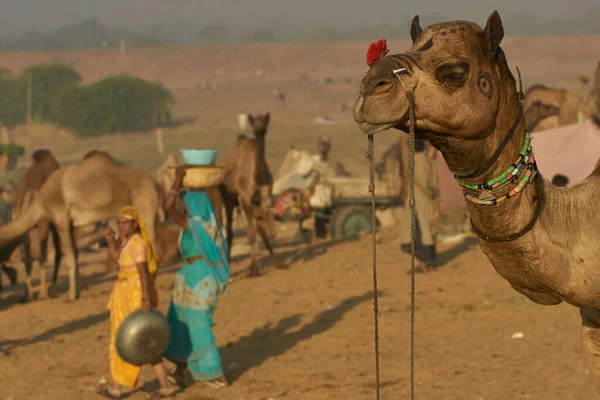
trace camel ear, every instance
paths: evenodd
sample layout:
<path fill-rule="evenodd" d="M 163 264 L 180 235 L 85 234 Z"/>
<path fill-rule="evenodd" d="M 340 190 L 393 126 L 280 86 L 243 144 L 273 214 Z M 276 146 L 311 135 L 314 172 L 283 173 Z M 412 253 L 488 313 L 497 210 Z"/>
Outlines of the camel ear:
<path fill-rule="evenodd" d="M 488 48 L 493 56 L 496 52 L 504 36 L 504 31 L 501 18 L 498 12 L 494 11 L 488 18 L 486 26 L 484 30 L 488 44 Z"/>
<path fill-rule="evenodd" d="M 252 114 L 247 114 L 248 122 L 251 124 L 249 125 L 253 125 L 254 120 L 254 116 L 253 118 Z"/>
<path fill-rule="evenodd" d="M 265 124 L 269 124 L 270 120 L 270 112 L 266 112 L 265 117 Z"/>
<path fill-rule="evenodd" d="M 419 16 L 415 15 L 412 20 L 411 25 L 410 33 L 413 44 L 414 44 L 421 33 L 423 31 L 420 25 Z"/>

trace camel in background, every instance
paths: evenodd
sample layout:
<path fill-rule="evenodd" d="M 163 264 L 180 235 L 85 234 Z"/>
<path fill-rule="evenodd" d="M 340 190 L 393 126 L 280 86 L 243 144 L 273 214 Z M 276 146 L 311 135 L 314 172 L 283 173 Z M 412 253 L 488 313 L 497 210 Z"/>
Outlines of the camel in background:
<path fill-rule="evenodd" d="M 538 123 L 535 129 L 537 131 L 552 129 L 565 125 L 579 123 L 581 117 L 586 118 L 590 116 L 594 113 L 593 109 L 595 105 L 591 98 L 584 101 L 579 98 L 575 93 L 565 89 L 550 88 L 539 84 L 531 86 L 526 92 L 523 104 L 524 110 L 529 109 L 534 102 L 539 101 L 544 104 L 553 105 L 560 109 L 560 113 L 556 116 L 550 117 L 543 120 Z"/>
<path fill-rule="evenodd" d="M 560 108 L 554 105 L 550 104 L 545 104 L 538 100 L 534 100 L 531 104 L 525 111 L 524 114 L 526 130 L 529 132 L 533 132 L 536 128 L 539 123 L 543 120 L 550 117 L 557 116 L 560 114 Z"/>
<path fill-rule="evenodd" d="M 116 164 L 107 157 L 96 155 L 75 164 L 60 168 L 50 175 L 46 182 L 37 193 L 30 205 L 20 216 L 7 225 L 0 227 L 0 250 L 22 236 L 43 219 L 48 219 L 55 227 L 59 235 L 63 259 L 69 268 L 69 300 L 76 300 L 79 296 L 79 282 L 78 255 L 74 232 L 75 228 L 116 217 L 120 207 L 130 204 L 137 208 L 146 223 L 151 240 L 155 244 L 155 224 L 159 209 L 159 195 L 156 184 L 145 172 Z"/>
<path fill-rule="evenodd" d="M 41 218 L 34 227 L 37 231 L 30 229 L 24 237 L 12 244 L 20 243 L 21 257 L 25 267 L 26 275 L 26 290 L 24 300 L 28 300 L 30 296 L 39 291 L 39 298 L 47 298 L 49 289 L 46 284 L 46 265 L 48 250 L 48 240 L 51 233 L 54 251 L 54 269 L 52 279 L 52 285 L 56 284 L 61 257 L 59 237 L 55 228 L 48 219 Z M 60 168 L 60 164 L 49 149 L 41 148 L 34 151 L 31 156 L 32 164 L 25 172 L 17 189 L 13 206 L 13 220 L 18 218 L 25 213 L 32 204 L 37 192 L 41 189 L 52 173 Z M 34 288 L 31 282 L 31 277 L 34 256 L 37 261 L 40 273 L 40 287 Z M 32 258 L 32 246 L 35 251 Z M 10 253 L 5 258 L 10 259 Z"/>
<path fill-rule="evenodd" d="M 240 202 L 247 219 L 247 237 L 252 250 L 249 276 L 255 277 L 260 275 L 257 259 L 256 238 L 258 232 L 278 268 L 284 268 L 283 263 L 276 257 L 269 239 L 276 238 L 275 217 L 272 201 L 272 192 L 273 178 L 267 163 L 265 155 L 266 146 L 265 138 L 270 120 L 270 112 L 263 115 L 256 115 L 248 114 L 248 121 L 255 137 L 253 138 L 239 137 L 235 147 L 226 153 L 223 158 L 225 170 L 225 182 L 220 186 L 226 214 L 226 231 L 229 255 L 230 257 L 233 240 L 233 216 L 234 210 Z"/>

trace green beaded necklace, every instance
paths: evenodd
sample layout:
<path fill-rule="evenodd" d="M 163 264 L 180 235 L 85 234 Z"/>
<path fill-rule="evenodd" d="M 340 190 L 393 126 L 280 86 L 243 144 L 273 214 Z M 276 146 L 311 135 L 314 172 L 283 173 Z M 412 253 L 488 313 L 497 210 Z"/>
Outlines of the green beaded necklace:
<path fill-rule="evenodd" d="M 462 182 L 456 175 L 455 178 L 459 185 L 466 189 L 477 191 L 495 191 L 514 181 L 522 171 L 527 162 L 527 154 L 532 151 L 531 144 L 531 137 L 529 132 L 526 132 L 525 138 L 525 142 L 520 152 L 518 159 L 512 164 L 501 174 L 485 183 L 472 185 Z"/>
<path fill-rule="evenodd" d="M 513 197 L 523 190 L 524 186 L 531 181 L 536 174 L 537 170 L 531 144 L 531 137 L 529 132 L 526 132 L 525 138 L 525 142 L 520 152 L 518 159 L 512 164 L 500 175 L 482 184 L 471 185 L 463 182 L 455 176 L 456 181 L 465 189 L 481 192 L 483 192 L 481 196 L 477 198 L 469 194 L 465 190 L 463 193 L 467 201 L 477 204 L 484 205 L 494 205 L 509 198 Z M 516 187 L 505 195 L 496 198 L 490 193 L 504 187 L 510 183 L 517 183 L 518 176 L 525 170 L 525 175 Z"/>

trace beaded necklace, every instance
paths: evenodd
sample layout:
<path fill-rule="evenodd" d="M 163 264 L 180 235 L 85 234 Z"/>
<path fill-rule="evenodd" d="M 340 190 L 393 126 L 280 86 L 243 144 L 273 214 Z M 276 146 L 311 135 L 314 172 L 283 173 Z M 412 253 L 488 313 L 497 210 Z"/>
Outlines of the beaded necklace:
<path fill-rule="evenodd" d="M 516 161 L 509 166 L 502 174 L 482 184 L 475 184 L 473 185 L 462 182 L 458 177 L 454 176 L 460 186 L 466 189 L 481 192 L 479 198 L 468 194 L 466 190 L 462 191 L 465 197 L 471 203 L 482 205 L 495 205 L 520 193 L 523 189 L 537 174 L 537 170 L 531 144 L 531 137 L 529 132 L 526 132 L 525 138 L 525 142 Z M 520 181 L 517 186 L 504 195 L 496 197 L 492 196 L 492 192 L 496 191 L 511 183 L 517 183 L 518 176 L 524 172 L 523 177 Z"/>

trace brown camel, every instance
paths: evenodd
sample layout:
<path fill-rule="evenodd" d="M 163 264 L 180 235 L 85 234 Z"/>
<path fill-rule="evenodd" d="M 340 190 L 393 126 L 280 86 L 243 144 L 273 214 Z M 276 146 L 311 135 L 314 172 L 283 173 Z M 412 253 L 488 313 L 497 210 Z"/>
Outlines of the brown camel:
<path fill-rule="evenodd" d="M 137 208 L 146 223 L 151 239 L 154 243 L 156 219 L 160 200 L 155 182 L 144 172 L 127 167 L 117 165 L 106 157 L 94 156 L 75 164 L 60 168 L 50 175 L 46 182 L 41 188 L 28 208 L 17 218 L 10 223 L 0 227 L 0 246 L 6 246 L 26 233 L 42 219 L 47 219 L 55 226 L 59 236 L 63 258 L 69 269 L 69 300 L 76 300 L 79 296 L 79 275 L 74 233 L 74 228 L 113 218 L 122 206 L 131 204 Z"/>
<path fill-rule="evenodd" d="M 257 259 L 256 236 L 258 232 L 278 268 L 284 268 L 283 263 L 278 260 L 268 239 L 276 238 L 275 217 L 272 201 L 272 192 L 273 178 L 265 158 L 265 138 L 270 120 L 270 112 L 265 114 L 254 116 L 248 113 L 248 120 L 254 134 L 255 138 L 239 137 L 236 144 L 235 148 L 226 154 L 224 163 L 226 171 L 225 182 L 221 187 L 227 222 L 226 228 L 229 256 L 230 256 L 233 239 L 233 213 L 239 199 L 247 219 L 248 230 L 247 237 L 252 249 L 251 263 L 248 276 L 255 277 L 260 275 Z"/>
<path fill-rule="evenodd" d="M 545 104 L 553 105 L 560 108 L 560 113 L 555 117 L 550 117 L 542 121 L 537 125 L 536 130 L 544 130 L 556 128 L 565 125 L 578 123 L 581 115 L 585 118 L 593 114 L 593 103 L 591 98 L 584 101 L 579 98 L 576 94 L 568 90 L 564 89 L 549 88 L 543 85 L 537 84 L 530 87 L 525 94 L 525 99 L 523 103 L 524 109 L 527 110 L 535 101 L 539 101 Z"/>
<path fill-rule="evenodd" d="M 526 129 L 529 132 L 533 132 L 538 124 L 544 119 L 550 117 L 554 116 L 558 116 L 560 112 L 560 108 L 554 105 L 550 104 L 545 104 L 538 100 L 534 100 L 531 104 L 525 111 L 524 114 Z"/>
<path fill-rule="evenodd" d="M 517 159 L 526 140 L 525 124 L 516 83 L 500 45 L 504 32 L 499 13 L 493 12 L 484 29 L 471 22 L 457 21 L 432 25 L 422 31 L 417 16 L 413 20 L 411 30 L 413 44 L 407 53 L 387 56 L 373 63 L 361 83 L 359 96 L 355 104 L 354 117 L 363 132 L 371 135 L 393 127 L 404 132 L 409 132 L 409 105 L 408 94 L 412 93 L 415 104 L 416 136 L 428 141 L 442 153 L 451 171 L 467 185 L 481 184 L 501 174 Z M 587 179 L 570 188 L 555 188 L 538 174 L 534 174 L 522 190 L 504 201 L 496 201 L 503 196 L 511 196 L 517 186 L 529 172 L 538 170 L 532 158 L 526 154 L 527 166 L 521 168 L 516 180 L 492 192 L 466 189 L 465 196 L 474 196 L 467 204 L 474 232 L 478 235 L 480 246 L 498 273 L 508 281 L 514 289 L 538 304 L 554 305 L 564 301 L 579 308 L 582 319 L 581 339 L 589 368 L 600 392 L 600 260 L 597 235 L 600 228 L 600 213 L 597 209 L 597 194 L 600 189 L 600 168 L 596 168 Z"/>
<path fill-rule="evenodd" d="M 52 278 L 52 284 L 56 284 L 61 258 L 61 254 L 59 238 L 55 228 L 48 219 L 42 218 L 36 223 L 37 233 L 32 229 L 18 242 L 23 244 L 20 246 L 22 260 L 24 264 L 26 273 L 26 291 L 24 300 L 28 300 L 32 294 L 39 291 L 39 298 L 47 297 L 49 289 L 46 285 L 46 266 L 49 235 L 52 234 L 52 244 L 54 248 L 54 270 Z M 17 219 L 26 212 L 33 202 L 34 197 L 54 171 L 59 169 L 60 165 L 50 150 L 42 148 L 35 150 L 32 154 L 32 164 L 25 172 L 17 189 L 13 210 L 13 219 Z M 38 288 L 34 288 L 31 282 L 31 274 L 33 265 L 32 244 L 35 251 L 35 257 L 39 266 L 41 284 Z"/>

